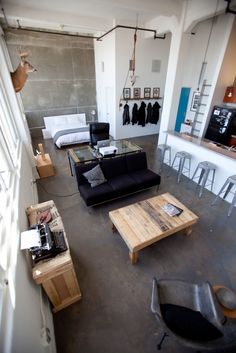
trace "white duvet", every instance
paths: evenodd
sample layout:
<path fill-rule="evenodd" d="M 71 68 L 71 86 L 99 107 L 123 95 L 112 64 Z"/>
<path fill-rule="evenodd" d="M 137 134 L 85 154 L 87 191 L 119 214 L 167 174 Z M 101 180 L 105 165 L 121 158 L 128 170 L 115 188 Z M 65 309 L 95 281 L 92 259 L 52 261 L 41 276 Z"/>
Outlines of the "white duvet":
<path fill-rule="evenodd" d="M 63 146 L 73 144 L 89 142 L 90 140 L 90 135 L 89 131 L 81 131 L 83 132 L 78 132 L 66 134 L 59 137 L 58 138 L 56 142 L 55 142 L 58 148 L 60 148 Z M 58 124 L 55 126 L 51 127 L 51 133 L 53 138 L 58 131 L 71 129 L 76 128 L 88 127 L 88 125 L 75 123 L 75 124 L 65 124 Z"/>

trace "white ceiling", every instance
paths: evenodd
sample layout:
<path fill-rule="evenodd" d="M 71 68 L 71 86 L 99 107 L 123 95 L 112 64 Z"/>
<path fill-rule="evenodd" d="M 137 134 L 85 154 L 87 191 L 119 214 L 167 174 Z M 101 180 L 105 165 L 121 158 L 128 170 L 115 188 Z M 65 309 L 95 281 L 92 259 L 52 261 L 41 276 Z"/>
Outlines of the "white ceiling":
<path fill-rule="evenodd" d="M 183 0 L 3 0 L 2 5 L 8 24 L 12 26 L 17 26 L 17 19 L 23 27 L 24 26 L 43 28 L 62 29 L 66 31 L 71 31 L 76 30 L 80 32 L 95 33 L 101 31 L 107 31 L 116 24 L 123 24 L 133 26 L 143 26 L 148 21 L 158 16 L 168 16 L 179 15 L 181 11 Z M 0 16 L 3 17 L 3 13 Z"/>

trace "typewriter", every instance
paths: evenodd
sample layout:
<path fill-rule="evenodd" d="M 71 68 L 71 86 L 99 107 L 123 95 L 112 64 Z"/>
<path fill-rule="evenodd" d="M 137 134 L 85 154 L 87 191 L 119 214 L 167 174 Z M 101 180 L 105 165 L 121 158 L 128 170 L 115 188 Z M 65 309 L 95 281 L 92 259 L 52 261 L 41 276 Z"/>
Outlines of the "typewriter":
<path fill-rule="evenodd" d="M 50 258 L 54 257 L 58 254 L 67 250 L 67 247 L 63 231 L 55 232 L 51 232 L 51 231 L 47 223 L 40 223 L 30 228 L 38 230 L 40 242 L 40 246 L 32 247 L 29 249 L 32 256 L 32 259 L 35 264 L 39 261 Z"/>

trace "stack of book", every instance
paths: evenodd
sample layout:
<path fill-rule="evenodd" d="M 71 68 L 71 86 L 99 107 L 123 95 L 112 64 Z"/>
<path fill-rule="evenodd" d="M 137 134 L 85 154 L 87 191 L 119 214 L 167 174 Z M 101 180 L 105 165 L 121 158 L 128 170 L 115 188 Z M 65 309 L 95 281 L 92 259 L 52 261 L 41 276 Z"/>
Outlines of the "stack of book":
<path fill-rule="evenodd" d="M 179 216 L 183 211 L 183 209 L 182 209 L 177 206 L 170 203 L 166 203 L 166 204 L 162 206 L 162 208 L 168 215 L 173 217 L 174 216 Z"/>

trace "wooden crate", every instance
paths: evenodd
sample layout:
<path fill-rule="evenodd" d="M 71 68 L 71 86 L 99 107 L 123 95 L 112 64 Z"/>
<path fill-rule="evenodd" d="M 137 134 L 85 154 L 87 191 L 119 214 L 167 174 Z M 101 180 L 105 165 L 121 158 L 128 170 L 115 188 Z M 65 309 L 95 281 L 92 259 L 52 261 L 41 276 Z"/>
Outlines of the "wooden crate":
<path fill-rule="evenodd" d="M 42 284 L 42 285 L 50 300 L 53 305 L 53 312 L 56 312 L 60 310 L 81 299 L 82 296 L 80 290 L 69 251 L 56 256 L 55 258 L 45 262 L 39 262 L 33 269 L 33 277 L 37 284 Z"/>
<path fill-rule="evenodd" d="M 59 254 L 53 258 L 41 261 L 34 265 L 32 271 L 35 282 L 42 285 L 48 297 L 53 305 L 53 312 L 56 312 L 66 307 L 80 299 L 82 297 L 70 253 L 69 246 L 63 224 L 62 220 L 57 210 L 53 201 L 52 200 L 29 207 L 26 211 L 31 226 L 37 223 L 37 218 L 40 212 L 44 211 L 49 208 L 52 209 L 52 223 L 54 224 L 55 230 L 63 230 L 68 249 L 64 252 Z"/>
<path fill-rule="evenodd" d="M 54 168 L 51 160 L 49 154 L 46 153 L 45 155 L 38 155 L 35 157 L 36 161 L 36 165 L 40 178 L 48 177 L 51 176 L 55 175 Z"/>

